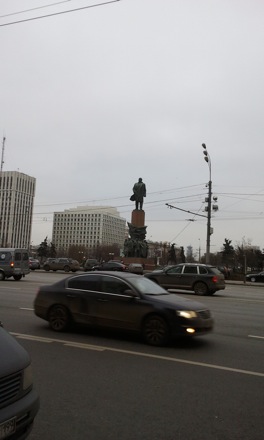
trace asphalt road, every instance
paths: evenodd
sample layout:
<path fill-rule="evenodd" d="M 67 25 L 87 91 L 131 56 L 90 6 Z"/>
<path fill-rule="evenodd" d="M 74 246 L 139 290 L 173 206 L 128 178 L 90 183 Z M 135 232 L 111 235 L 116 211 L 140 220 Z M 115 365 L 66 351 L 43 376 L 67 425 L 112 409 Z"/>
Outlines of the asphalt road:
<path fill-rule="evenodd" d="M 40 394 L 41 406 L 34 428 L 29 438 L 33 440 L 87 440 L 142 440 L 264 440 L 264 434 L 264 286 L 227 285 L 226 290 L 209 297 L 197 298 L 211 309 L 215 318 L 215 329 L 212 334 L 197 338 L 189 342 L 176 342 L 165 348 L 157 348 L 144 345 L 139 338 L 102 331 L 80 330 L 70 333 L 58 334 L 49 330 L 47 323 L 34 316 L 31 308 L 38 285 L 51 283 L 66 275 L 62 273 L 45 273 L 38 270 L 19 282 L 10 280 L 0 283 L 0 316 L 7 330 L 14 334 L 31 355 L 34 371 L 35 385 Z M 191 298 L 195 297 L 185 292 L 179 294 Z"/>

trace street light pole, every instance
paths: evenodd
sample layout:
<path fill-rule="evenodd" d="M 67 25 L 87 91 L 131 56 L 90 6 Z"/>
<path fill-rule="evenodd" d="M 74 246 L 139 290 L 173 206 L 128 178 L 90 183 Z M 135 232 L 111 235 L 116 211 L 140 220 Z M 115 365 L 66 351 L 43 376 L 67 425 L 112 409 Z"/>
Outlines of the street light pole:
<path fill-rule="evenodd" d="M 208 163 L 209 169 L 209 176 L 208 191 L 208 195 L 207 216 L 207 230 L 206 249 L 206 264 L 210 264 L 210 246 L 211 226 L 211 219 L 212 199 L 212 188 L 211 167 L 211 160 L 205 144 L 203 142 L 202 146 L 204 149 L 203 154 L 204 152 L 204 160 Z"/>

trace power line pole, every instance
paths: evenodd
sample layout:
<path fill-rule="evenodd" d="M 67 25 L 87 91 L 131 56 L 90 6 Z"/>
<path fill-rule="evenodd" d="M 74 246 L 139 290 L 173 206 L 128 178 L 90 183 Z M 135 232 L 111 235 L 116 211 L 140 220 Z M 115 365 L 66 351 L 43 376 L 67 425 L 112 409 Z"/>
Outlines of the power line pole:
<path fill-rule="evenodd" d="M 207 210 L 207 229 L 206 250 L 206 264 L 210 264 L 210 239 L 212 232 L 213 234 L 213 230 L 211 227 L 211 217 L 212 209 L 215 211 L 219 210 L 217 205 L 212 205 L 212 186 L 211 169 L 211 160 L 205 144 L 203 142 L 202 146 L 204 149 L 203 154 L 204 152 L 204 159 L 208 164 L 209 168 L 209 172 L 208 193 L 208 198 L 205 200 L 208 204 L 205 209 L 206 212 Z M 216 203 L 217 197 L 214 197 L 213 199 Z"/>

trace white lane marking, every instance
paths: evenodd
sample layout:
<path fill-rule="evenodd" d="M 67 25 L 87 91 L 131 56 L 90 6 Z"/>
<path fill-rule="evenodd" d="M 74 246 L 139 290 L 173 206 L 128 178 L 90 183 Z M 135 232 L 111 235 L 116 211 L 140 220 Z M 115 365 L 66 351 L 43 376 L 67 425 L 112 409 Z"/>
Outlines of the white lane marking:
<path fill-rule="evenodd" d="M 1 289 L 0 294 L 3 293 L 1 294 L 5 294 L 7 290 L 21 290 L 21 288 L 17 287 L 18 288 L 14 287 L 6 287 L 3 289 Z"/>
<path fill-rule="evenodd" d="M 248 335 L 248 337 L 253 338 L 260 339 L 264 339 L 264 336 L 250 335 Z"/>
<path fill-rule="evenodd" d="M 66 346 L 78 348 L 85 349 L 89 350 L 100 351 L 100 352 L 105 351 L 104 347 L 98 347 L 91 345 L 80 343 L 72 343 L 68 342 L 70 343 L 65 343 L 64 346 Z"/>
<path fill-rule="evenodd" d="M 9 333 L 15 336 L 19 339 L 23 339 L 36 341 L 41 342 L 50 343 L 55 342 L 51 339 L 40 337 L 35 336 L 31 335 L 17 334 L 11 332 Z"/>
<path fill-rule="evenodd" d="M 31 308 L 22 307 L 18 309 L 23 310 L 27 310 L 32 311 L 35 309 Z"/>
<path fill-rule="evenodd" d="M 83 349 L 91 349 L 101 351 L 107 351 L 138 356 L 156 359 L 185 364 L 226 371 L 260 377 L 264 377 L 264 373 L 257 372 L 253 371 L 227 367 L 219 365 L 203 363 L 204 362 L 191 361 L 183 359 L 144 353 L 133 351 L 107 347 L 78 343 L 70 341 L 57 339 L 50 339 L 38 337 L 11 332 L 11 334 L 19 338 L 23 339 L 30 339 L 42 342 L 56 342 L 64 344 L 66 346 L 73 346 Z"/>

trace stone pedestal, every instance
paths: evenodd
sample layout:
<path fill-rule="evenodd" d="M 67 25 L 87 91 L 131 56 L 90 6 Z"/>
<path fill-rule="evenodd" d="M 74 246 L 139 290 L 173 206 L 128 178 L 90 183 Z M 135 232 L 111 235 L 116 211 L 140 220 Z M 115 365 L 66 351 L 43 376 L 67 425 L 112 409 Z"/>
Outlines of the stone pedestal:
<path fill-rule="evenodd" d="M 133 210 L 132 212 L 131 219 L 131 223 L 133 226 L 140 227 L 144 227 L 145 225 L 145 211 L 143 210 Z"/>

